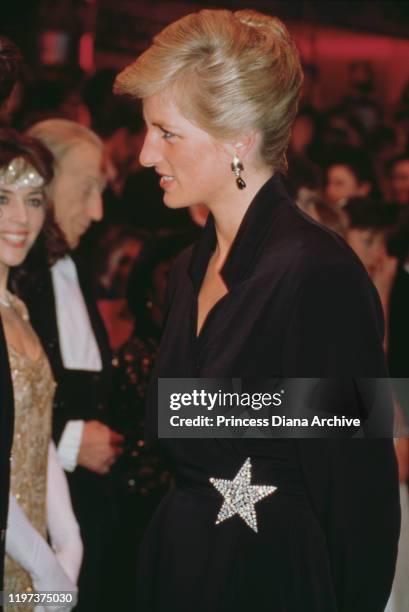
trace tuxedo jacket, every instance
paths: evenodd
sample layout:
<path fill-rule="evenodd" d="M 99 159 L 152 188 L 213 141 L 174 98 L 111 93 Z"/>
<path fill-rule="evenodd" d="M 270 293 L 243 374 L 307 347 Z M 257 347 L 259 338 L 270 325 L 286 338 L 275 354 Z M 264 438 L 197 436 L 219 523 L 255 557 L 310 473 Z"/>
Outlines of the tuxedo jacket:
<path fill-rule="evenodd" d="M 63 365 L 57 321 L 56 304 L 51 273 L 45 262 L 27 260 L 28 280 L 19 284 L 19 292 L 28 309 L 32 326 L 38 335 L 49 360 L 57 386 L 53 406 L 53 437 L 57 446 L 67 421 L 81 419 L 86 421 L 95 419 L 108 424 L 110 420 L 110 404 L 112 397 L 111 354 L 106 332 L 93 296 L 92 285 L 87 269 L 74 255 L 73 259 L 77 269 L 79 282 L 85 301 L 91 324 L 101 356 L 102 370 L 98 372 L 66 369 Z M 111 488 L 110 476 L 100 476 L 78 465 L 73 473 L 67 473 L 74 510 L 81 525 L 92 524 L 100 517 L 104 522 L 107 511 L 107 505 L 102 503 L 102 499 L 108 495 Z"/>
<path fill-rule="evenodd" d="M 53 414 L 53 436 L 57 445 L 67 421 L 77 419 L 89 420 L 94 419 L 107 423 L 109 419 L 109 415 L 111 391 L 111 355 L 107 335 L 96 305 L 92 290 L 92 284 L 87 270 L 77 258 L 73 257 L 77 270 L 80 287 L 84 297 L 91 325 L 101 355 L 102 369 L 99 373 L 77 370 L 69 370 L 64 367 L 62 359 L 56 312 L 56 304 L 51 273 L 46 264 L 36 271 L 35 286 L 27 285 L 20 291 L 29 311 L 31 323 L 39 337 L 50 362 L 57 385 Z"/>
<path fill-rule="evenodd" d="M 229 292 L 210 310 L 198 336 L 196 332 L 198 294 L 216 243 L 215 223 L 210 215 L 200 242 L 180 255 L 171 272 L 169 286 L 169 311 L 147 404 L 147 433 L 151 438 L 157 435 L 157 378 L 316 378 L 346 380 L 345 395 L 332 397 L 338 413 L 360 415 L 359 399 L 368 393 L 364 379 L 385 378 L 387 370 L 383 348 L 383 316 L 378 294 L 361 263 L 343 239 L 305 216 L 290 199 L 279 176 L 273 176 L 259 191 L 246 213 L 220 273 Z M 399 491 L 393 442 L 391 438 L 379 439 L 298 439 L 295 443 L 307 493 L 326 540 L 339 612 L 381 612 L 386 604 L 393 580 L 400 524 Z M 221 468 L 213 439 L 161 439 L 161 443 L 178 466 L 203 466 L 205 476 L 210 463 L 210 475 L 220 473 Z M 223 455 L 225 461 L 237 460 L 232 473 L 248 455 L 267 458 L 275 453 L 274 439 L 220 440 L 230 450 Z M 392 423 L 392 409 L 386 419 Z"/>
<path fill-rule="evenodd" d="M 0 318 L 0 590 L 2 590 L 3 580 L 5 536 L 6 532 L 9 489 L 10 467 L 10 458 L 13 435 L 13 393 L 6 344 L 2 324 Z"/>

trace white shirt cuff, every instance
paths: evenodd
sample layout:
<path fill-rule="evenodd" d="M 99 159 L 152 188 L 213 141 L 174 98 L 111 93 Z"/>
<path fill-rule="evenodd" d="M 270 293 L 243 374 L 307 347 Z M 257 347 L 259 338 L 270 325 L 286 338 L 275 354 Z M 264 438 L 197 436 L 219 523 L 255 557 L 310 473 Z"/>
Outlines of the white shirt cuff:
<path fill-rule="evenodd" d="M 84 424 L 85 424 L 83 420 L 71 420 L 73 421 L 68 421 L 61 436 L 57 451 L 60 462 L 64 470 L 71 472 L 76 468 L 78 455 L 83 433 Z"/>

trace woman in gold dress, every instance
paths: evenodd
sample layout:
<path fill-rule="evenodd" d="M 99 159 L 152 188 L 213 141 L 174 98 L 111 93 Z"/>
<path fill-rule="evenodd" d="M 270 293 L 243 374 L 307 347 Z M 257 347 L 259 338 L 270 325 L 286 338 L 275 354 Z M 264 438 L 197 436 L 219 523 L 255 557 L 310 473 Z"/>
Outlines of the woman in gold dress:
<path fill-rule="evenodd" d="M 52 403 L 55 387 L 49 364 L 38 339 L 30 324 L 25 304 L 7 289 L 10 268 L 21 265 L 44 225 L 46 205 L 44 187 L 52 179 L 52 156 L 38 141 L 19 134 L 13 130 L 0 130 L 0 313 L 4 327 L 12 377 L 15 413 L 14 434 L 11 461 L 10 507 L 6 543 L 5 582 L 5 608 L 7 612 L 21 610 L 21 594 L 42 591 L 69 591 L 75 600 L 76 584 L 82 556 L 82 548 L 78 526 L 73 514 L 66 481 L 51 440 Z M 62 600 L 46 610 L 68 610 L 71 606 Z M 33 603 L 32 608 L 25 606 L 24 610 L 42 611 L 44 607 Z M 49 535 L 51 546 L 46 542 Z"/>

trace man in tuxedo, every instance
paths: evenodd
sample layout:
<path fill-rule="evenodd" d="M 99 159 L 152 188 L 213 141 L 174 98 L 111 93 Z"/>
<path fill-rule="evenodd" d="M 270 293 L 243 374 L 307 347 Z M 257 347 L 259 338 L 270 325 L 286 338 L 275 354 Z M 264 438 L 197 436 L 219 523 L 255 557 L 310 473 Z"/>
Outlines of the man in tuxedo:
<path fill-rule="evenodd" d="M 3 585 L 3 570 L 5 539 L 7 519 L 10 467 L 10 456 L 13 433 L 13 400 L 12 387 L 8 362 L 8 356 L 2 324 L 0 319 L 0 592 Z M 8 39 L 0 37 L 0 107 L 6 104 L 18 79 L 21 68 L 21 56 L 17 47 Z"/>
<path fill-rule="evenodd" d="M 50 119 L 39 123 L 30 128 L 29 135 L 39 139 L 53 154 L 56 160 L 56 174 L 48 189 L 54 218 L 48 227 L 51 238 L 46 253 L 38 250 L 27 261 L 27 280 L 20 284 L 20 292 L 29 310 L 31 322 L 40 338 L 49 359 L 57 385 L 53 417 L 53 435 L 60 460 L 67 473 L 74 511 L 80 526 L 84 549 L 84 559 L 79 580 L 79 602 L 75 610 L 83 612 L 109 610 L 110 567 L 118 561 L 113 559 L 112 549 L 116 522 L 116 507 L 110 471 L 120 453 L 123 437 L 110 428 L 111 356 L 106 333 L 93 297 L 92 286 L 87 270 L 76 251 L 81 237 L 93 222 L 102 218 L 102 204 L 101 193 L 105 183 L 102 142 L 93 132 L 81 125 L 68 120 Z"/>

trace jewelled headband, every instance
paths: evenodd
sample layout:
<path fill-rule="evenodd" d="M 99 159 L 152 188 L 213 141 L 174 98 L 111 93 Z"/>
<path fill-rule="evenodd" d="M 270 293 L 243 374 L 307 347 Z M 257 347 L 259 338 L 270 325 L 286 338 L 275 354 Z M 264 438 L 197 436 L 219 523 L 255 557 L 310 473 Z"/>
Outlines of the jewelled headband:
<path fill-rule="evenodd" d="M 12 185 L 18 188 L 38 188 L 44 186 L 44 179 L 30 163 L 24 157 L 16 157 L 6 166 L 0 167 L 0 185 Z"/>

